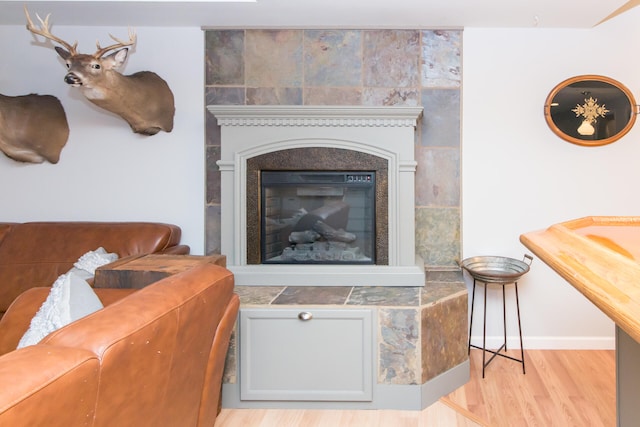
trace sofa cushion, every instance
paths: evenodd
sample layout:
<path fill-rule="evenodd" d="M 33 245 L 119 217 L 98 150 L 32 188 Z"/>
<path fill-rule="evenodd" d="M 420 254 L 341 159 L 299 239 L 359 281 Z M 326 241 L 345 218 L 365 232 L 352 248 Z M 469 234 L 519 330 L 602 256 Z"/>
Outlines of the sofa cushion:
<path fill-rule="evenodd" d="M 86 280 L 93 279 L 97 268 L 108 264 L 117 260 L 119 256 L 115 253 L 107 253 L 103 247 L 100 247 L 94 251 L 90 251 L 81 256 L 74 264 L 73 268 L 70 271 L 80 276 Z"/>
<path fill-rule="evenodd" d="M 75 273 L 70 272 L 59 277 L 53 285 L 47 298 L 33 318 L 29 328 L 20 340 L 17 348 L 34 345 L 41 341 L 45 336 L 61 327 L 103 308 L 103 305 L 87 281 Z"/>
<path fill-rule="evenodd" d="M 95 275 L 95 269 L 118 259 L 117 254 L 107 253 L 105 249 L 101 247 L 94 251 L 90 251 L 81 256 L 74 264 L 73 268 L 67 273 L 59 277 L 52 286 L 50 293 L 32 320 L 29 328 L 21 339 L 17 348 L 33 345 L 37 343 L 48 334 L 61 327 L 103 308 L 103 305 L 87 281 Z"/>

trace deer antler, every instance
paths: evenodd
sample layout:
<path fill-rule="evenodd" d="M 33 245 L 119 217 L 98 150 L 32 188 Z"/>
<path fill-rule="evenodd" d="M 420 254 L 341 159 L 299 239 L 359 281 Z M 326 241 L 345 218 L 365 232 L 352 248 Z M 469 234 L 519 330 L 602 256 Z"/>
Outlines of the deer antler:
<path fill-rule="evenodd" d="M 123 41 L 110 34 L 109 35 L 112 39 L 118 43 L 102 48 L 98 41 L 96 44 L 98 50 L 93 54 L 93 58 L 98 58 L 102 57 L 105 53 L 109 51 L 120 47 L 124 47 L 134 45 L 136 42 L 136 35 L 134 31 L 129 27 L 129 41 Z"/>
<path fill-rule="evenodd" d="M 77 55 L 77 41 L 72 45 L 65 41 L 57 37 L 50 33 L 49 26 L 49 20 L 50 14 L 47 15 L 44 21 L 40 17 L 37 13 L 36 16 L 40 23 L 40 27 L 39 29 L 35 27 L 31 19 L 25 3 L 24 9 L 27 20 L 26 28 L 31 32 L 37 35 L 40 35 L 46 38 L 56 42 L 60 44 L 64 47 L 73 55 Z"/>

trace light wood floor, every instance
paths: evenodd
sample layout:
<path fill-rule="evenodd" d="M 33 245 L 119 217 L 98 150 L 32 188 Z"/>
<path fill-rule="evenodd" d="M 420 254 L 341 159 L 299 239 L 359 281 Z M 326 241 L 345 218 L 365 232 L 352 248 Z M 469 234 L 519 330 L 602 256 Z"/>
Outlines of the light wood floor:
<path fill-rule="evenodd" d="M 615 426 L 616 421 L 615 402 L 615 354 L 613 350 L 584 351 L 534 350 L 525 351 L 526 376 L 522 374 L 521 364 L 499 357 L 487 367 L 484 380 L 481 375 L 481 350 L 471 350 L 471 379 L 467 384 L 445 397 L 468 410 L 493 427 L 538 426 L 549 427 L 553 426 L 564 427 L 578 426 L 605 427 Z M 519 353 L 508 352 L 519 357 Z"/>
<path fill-rule="evenodd" d="M 507 359 L 497 358 L 486 368 L 485 379 L 481 377 L 481 350 L 471 350 L 471 377 L 469 382 L 423 411 L 365 410 L 305 410 L 223 409 L 216 422 L 215 427 L 451 427 L 489 426 L 494 427 L 540 426 L 545 427 L 569 427 L 573 426 L 608 427 L 615 426 L 615 366 L 614 351 L 596 350 L 577 350 L 565 351 L 533 350 L 525 351 L 526 376 L 522 374 L 522 365 Z M 519 353 L 510 353 L 519 357 Z"/>
<path fill-rule="evenodd" d="M 441 401 L 422 411 L 366 410 L 290 410 L 236 409 L 232 410 L 224 409 L 216 420 L 215 427 L 348 427 L 442 427 L 482 427 L 486 425 L 480 422 L 477 423 L 452 409 Z"/>

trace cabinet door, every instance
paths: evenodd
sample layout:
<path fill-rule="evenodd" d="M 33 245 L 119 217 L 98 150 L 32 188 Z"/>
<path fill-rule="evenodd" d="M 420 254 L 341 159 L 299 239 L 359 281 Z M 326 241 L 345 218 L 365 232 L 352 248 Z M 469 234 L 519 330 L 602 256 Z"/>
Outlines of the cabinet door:
<path fill-rule="evenodd" d="M 373 363 L 373 310 L 367 309 L 342 310 L 309 308 L 293 309 L 240 309 L 240 370 L 241 400 L 303 400 L 326 401 L 372 401 Z"/>

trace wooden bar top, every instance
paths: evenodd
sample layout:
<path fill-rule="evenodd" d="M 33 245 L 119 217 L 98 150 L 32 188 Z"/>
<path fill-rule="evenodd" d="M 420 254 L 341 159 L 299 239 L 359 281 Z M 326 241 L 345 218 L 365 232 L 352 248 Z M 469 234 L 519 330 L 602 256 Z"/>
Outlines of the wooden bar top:
<path fill-rule="evenodd" d="M 595 216 L 577 219 L 553 225 L 544 230 L 526 233 L 520 236 L 520 241 L 537 256 L 584 295 L 629 335 L 640 343 L 640 217 Z"/>

